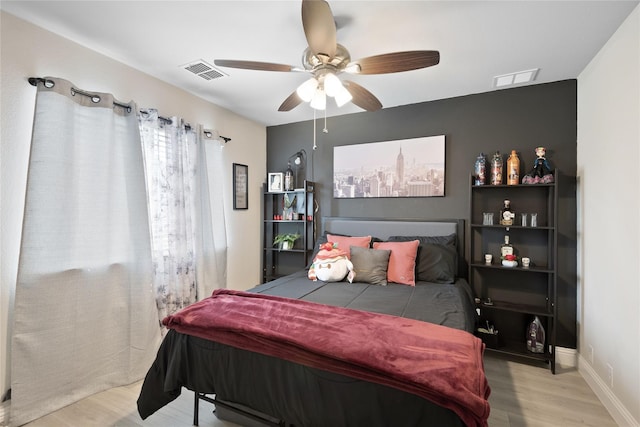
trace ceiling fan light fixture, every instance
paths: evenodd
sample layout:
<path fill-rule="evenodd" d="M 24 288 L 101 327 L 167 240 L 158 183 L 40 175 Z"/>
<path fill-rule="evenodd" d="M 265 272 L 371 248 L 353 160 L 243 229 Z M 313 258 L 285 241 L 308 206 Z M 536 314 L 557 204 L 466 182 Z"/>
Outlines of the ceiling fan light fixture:
<path fill-rule="evenodd" d="M 370 91 L 356 83 L 348 80 L 341 81 L 338 77 L 343 72 L 365 75 L 397 73 L 425 68 L 440 64 L 440 55 L 438 51 L 426 50 L 400 51 L 364 57 L 352 62 L 350 52 L 337 41 L 335 18 L 327 0 L 302 0 L 302 25 L 308 46 L 304 51 L 302 57 L 303 68 L 277 63 L 240 60 L 217 59 L 213 63 L 219 66 L 251 70 L 283 72 L 309 72 L 313 77 L 296 88 L 279 106 L 278 111 L 289 111 L 306 101 L 314 110 L 326 110 L 326 96 L 334 97 L 339 108 L 349 102 L 367 111 L 376 111 L 382 108 L 382 104 Z M 530 73 L 522 73 L 517 78 L 518 83 L 527 79 Z"/>
<path fill-rule="evenodd" d="M 316 90 L 314 95 L 310 102 L 310 106 L 315 109 L 318 110 L 325 110 L 326 108 L 326 96 L 324 90 L 318 87 Z"/>
<path fill-rule="evenodd" d="M 332 73 L 327 73 L 324 78 L 324 88 L 327 96 L 334 97 L 340 90 L 343 86 L 339 79 L 336 75 Z"/>
<path fill-rule="evenodd" d="M 361 68 L 359 64 L 357 63 L 351 63 L 347 65 L 343 71 L 348 73 L 355 74 L 359 73 L 361 72 Z"/>
<path fill-rule="evenodd" d="M 314 97 L 315 94 L 318 87 L 318 81 L 313 77 L 306 81 L 299 86 L 296 90 L 296 92 L 301 99 L 306 102 L 310 102 Z"/>
<path fill-rule="evenodd" d="M 341 85 L 339 90 L 338 91 L 335 95 L 335 100 L 338 107 L 342 107 L 353 99 L 352 95 L 345 87 Z"/>

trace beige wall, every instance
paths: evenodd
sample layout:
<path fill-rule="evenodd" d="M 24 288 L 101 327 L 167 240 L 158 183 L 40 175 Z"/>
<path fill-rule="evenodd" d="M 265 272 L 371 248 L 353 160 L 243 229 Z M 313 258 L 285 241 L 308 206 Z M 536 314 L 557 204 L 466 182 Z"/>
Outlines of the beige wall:
<path fill-rule="evenodd" d="M 640 426 L 640 262 L 640 148 L 640 6 L 638 6 L 578 77 L 578 172 L 579 222 L 578 227 L 580 310 L 579 341 L 580 371 L 621 426 Z M 610 382 L 607 364 L 613 368 L 613 387 Z"/>
<path fill-rule="evenodd" d="M 139 107 L 157 108 L 161 114 L 182 116 L 192 123 L 199 123 L 208 129 L 217 129 L 221 134 L 233 138 L 225 147 L 226 167 L 225 175 L 231 179 L 232 162 L 247 164 L 249 168 L 249 211 L 236 211 L 232 209 L 231 183 L 225 186 L 225 195 L 228 242 L 228 287 L 243 290 L 259 283 L 261 276 L 261 187 L 266 175 L 266 130 L 264 126 L 246 119 L 111 59 L 21 20 L 1 11 L 1 112 L 0 159 L 0 396 L 4 396 L 10 384 L 10 347 L 13 299 L 16 279 L 30 139 L 36 89 L 26 82 L 29 76 L 55 76 L 69 80 L 82 89 L 113 93 L 116 98 L 125 102 L 133 99 Z"/>

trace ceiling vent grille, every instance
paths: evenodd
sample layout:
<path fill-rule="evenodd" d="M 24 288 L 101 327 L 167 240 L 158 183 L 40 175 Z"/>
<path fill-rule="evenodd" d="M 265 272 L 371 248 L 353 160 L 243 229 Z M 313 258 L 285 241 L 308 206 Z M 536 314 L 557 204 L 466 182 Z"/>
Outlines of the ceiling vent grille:
<path fill-rule="evenodd" d="M 221 71 L 210 64 L 202 60 L 198 60 L 189 63 L 182 66 L 181 67 L 190 72 L 198 76 L 207 81 L 226 76 L 226 74 Z"/>
<path fill-rule="evenodd" d="M 493 82 L 493 87 L 498 88 L 528 83 L 535 81 L 536 78 L 539 71 L 539 67 L 534 69 L 526 70 L 502 75 L 494 77 Z"/>

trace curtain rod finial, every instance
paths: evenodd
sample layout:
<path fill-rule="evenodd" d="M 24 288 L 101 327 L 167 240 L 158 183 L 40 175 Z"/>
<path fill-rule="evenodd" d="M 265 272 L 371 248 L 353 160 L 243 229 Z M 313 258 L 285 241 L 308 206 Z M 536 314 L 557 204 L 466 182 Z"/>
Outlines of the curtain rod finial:
<path fill-rule="evenodd" d="M 220 139 L 224 140 L 225 144 L 232 140 L 231 139 L 231 138 L 220 135 L 218 131 L 216 130 L 212 130 L 207 129 L 203 130 L 204 135 L 209 139 L 213 139 L 216 140 Z"/>
<path fill-rule="evenodd" d="M 53 80 L 39 77 L 29 77 L 28 80 L 29 84 L 30 84 L 35 87 L 39 84 L 37 83 L 42 82 L 45 87 L 50 88 L 54 87 L 55 83 Z"/>

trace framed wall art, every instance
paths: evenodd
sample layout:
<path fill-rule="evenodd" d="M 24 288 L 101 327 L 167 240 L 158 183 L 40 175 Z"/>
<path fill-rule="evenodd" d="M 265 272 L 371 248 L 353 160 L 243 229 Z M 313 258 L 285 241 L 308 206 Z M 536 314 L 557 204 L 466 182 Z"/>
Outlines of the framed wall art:
<path fill-rule="evenodd" d="M 284 174 L 280 172 L 276 173 L 268 173 L 268 192 L 282 192 L 284 187 L 283 186 Z"/>
<path fill-rule="evenodd" d="M 244 210 L 248 209 L 248 166 L 243 164 L 233 163 L 233 210 Z"/>
<path fill-rule="evenodd" d="M 333 187 L 334 198 L 443 197 L 445 188 L 445 135 L 435 136 L 333 147 Z"/>

